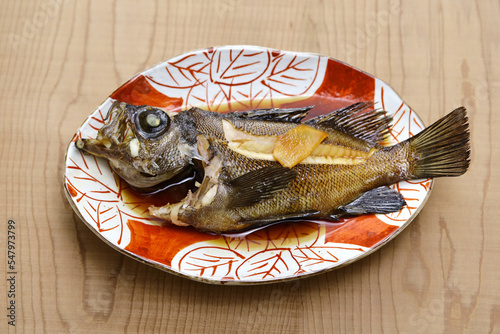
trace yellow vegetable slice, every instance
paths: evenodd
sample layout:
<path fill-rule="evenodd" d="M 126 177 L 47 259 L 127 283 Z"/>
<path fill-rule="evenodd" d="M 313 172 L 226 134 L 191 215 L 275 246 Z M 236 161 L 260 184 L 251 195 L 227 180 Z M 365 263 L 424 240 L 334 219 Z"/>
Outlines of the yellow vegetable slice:
<path fill-rule="evenodd" d="M 328 135 L 327 133 L 313 128 L 307 125 L 301 124 L 294 128 L 279 136 L 274 147 L 273 154 L 274 158 L 284 166 L 291 168 L 299 163 L 311 154 Z"/>

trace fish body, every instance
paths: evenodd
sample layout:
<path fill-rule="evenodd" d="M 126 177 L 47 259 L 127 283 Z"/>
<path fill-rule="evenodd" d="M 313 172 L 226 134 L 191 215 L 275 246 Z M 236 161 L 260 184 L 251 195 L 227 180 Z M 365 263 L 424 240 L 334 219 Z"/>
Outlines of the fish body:
<path fill-rule="evenodd" d="M 406 203 L 399 193 L 387 186 L 402 180 L 461 175 L 468 169 L 470 156 L 468 124 L 465 109 L 459 108 L 408 140 L 393 146 L 384 146 L 391 120 L 382 112 L 374 110 L 371 103 L 358 103 L 303 122 L 310 108 L 284 109 L 267 109 L 221 114 L 194 108 L 175 114 L 146 106 L 135 106 L 117 102 L 111 107 L 106 123 L 95 138 L 77 141 L 77 146 L 87 152 L 109 159 L 111 166 L 126 181 L 137 188 L 149 188 L 167 180 L 195 165 L 202 166 L 204 176 L 196 191 L 190 191 L 181 202 L 150 208 L 150 214 L 181 226 L 190 225 L 198 229 L 217 233 L 235 231 L 287 219 L 336 219 L 341 216 L 371 213 L 390 213 L 402 208 Z"/>

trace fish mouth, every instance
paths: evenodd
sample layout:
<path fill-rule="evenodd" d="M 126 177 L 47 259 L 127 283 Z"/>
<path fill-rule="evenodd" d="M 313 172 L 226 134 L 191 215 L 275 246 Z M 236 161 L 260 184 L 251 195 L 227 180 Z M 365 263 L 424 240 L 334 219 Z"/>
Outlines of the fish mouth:
<path fill-rule="evenodd" d="M 110 140 L 112 144 L 118 145 L 129 141 L 135 138 L 131 118 L 127 110 L 127 104 L 116 100 L 111 106 L 104 120 L 105 124 L 98 132 L 97 139 L 103 141 L 103 144 L 106 144 L 106 140 Z"/>
<path fill-rule="evenodd" d="M 115 101 L 111 106 L 104 120 L 104 124 L 98 131 L 96 139 L 85 139 L 81 138 L 76 141 L 77 148 L 96 156 L 115 159 L 121 159 L 125 158 L 125 150 L 123 150 L 124 146 L 129 146 L 130 142 L 136 138 L 132 128 L 132 125 L 126 111 L 126 103 Z"/>
<path fill-rule="evenodd" d="M 160 184 L 170 179 L 174 175 L 181 172 L 182 170 L 169 171 L 168 173 L 153 174 L 149 172 L 147 167 L 148 161 L 132 157 L 130 153 L 127 149 L 128 143 L 113 144 L 109 139 L 78 139 L 75 143 L 76 147 L 80 150 L 98 157 L 107 159 L 112 170 L 133 187 L 137 189 L 146 189 L 150 190 L 154 189 Z"/>
<path fill-rule="evenodd" d="M 159 191 L 172 188 L 171 192 L 181 194 L 183 189 L 187 187 L 193 192 L 197 191 L 197 186 L 193 186 L 195 181 L 200 182 L 203 178 L 204 172 L 201 164 L 196 159 L 193 164 L 185 167 L 154 175 L 141 168 L 144 163 L 139 159 L 133 159 L 127 151 L 118 147 L 110 146 L 106 140 L 92 139 L 78 139 L 75 143 L 77 148 L 98 157 L 107 159 L 112 170 L 136 190 L 142 193 L 153 194 Z M 182 198 L 188 193 L 187 192 L 180 197 Z"/>

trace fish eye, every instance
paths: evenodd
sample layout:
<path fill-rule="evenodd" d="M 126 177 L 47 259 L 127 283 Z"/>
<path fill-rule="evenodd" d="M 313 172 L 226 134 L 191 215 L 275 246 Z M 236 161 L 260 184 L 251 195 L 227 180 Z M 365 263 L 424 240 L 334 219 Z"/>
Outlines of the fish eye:
<path fill-rule="evenodd" d="M 166 113 L 161 110 L 154 108 L 149 108 L 149 107 L 141 110 L 137 113 L 134 119 L 135 127 L 137 131 L 143 138 L 148 139 L 153 139 L 158 138 L 164 134 L 168 129 L 170 124 L 170 120 Z"/>

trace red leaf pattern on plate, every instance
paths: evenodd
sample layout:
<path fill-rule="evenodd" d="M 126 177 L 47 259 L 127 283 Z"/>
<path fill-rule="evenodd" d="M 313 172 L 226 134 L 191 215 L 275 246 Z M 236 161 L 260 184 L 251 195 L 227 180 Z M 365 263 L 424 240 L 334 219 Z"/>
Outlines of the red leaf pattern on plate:
<path fill-rule="evenodd" d="M 210 78 L 213 83 L 217 85 L 234 86 L 241 85 L 245 85 L 255 81 L 261 77 L 267 70 L 267 69 L 270 64 L 271 55 L 269 51 L 257 50 L 248 50 L 241 48 L 243 49 L 237 49 L 226 52 L 222 50 L 215 50 L 213 53 L 210 65 Z"/>
<path fill-rule="evenodd" d="M 263 80 L 263 84 L 273 91 L 285 96 L 293 96 L 299 91 L 301 95 L 306 93 L 311 87 L 316 80 L 317 72 L 315 69 L 319 67 L 321 58 L 301 57 L 294 55 L 281 54 L 273 59 L 273 66 L 271 71 L 267 78 Z M 294 94 L 289 93 L 294 91 Z"/>
<path fill-rule="evenodd" d="M 182 98 L 184 102 L 183 108 L 188 108 L 194 106 L 202 107 L 214 111 L 222 111 L 275 106 L 280 99 L 294 97 L 303 99 L 313 94 L 321 85 L 327 60 L 325 57 L 279 52 L 273 52 L 259 48 L 234 47 L 230 49 L 211 49 L 201 53 L 191 53 L 174 59 L 166 63 L 149 70 L 145 74 L 150 84 L 157 90 L 167 96 L 175 98 Z"/>
<path fill-rule="evenodd" d="M 212 277 L 217 276 L 228 279 L 233 277 L 234 271 L 234 264 L 238 262 L 244 257 L 234 250 L 219 247 L 200 247 L 185 255 L 183 259 L 179 262 L 183 265 L 178 270 L 189 272 L 204 278 L 205 276 Z"/>
<path fill-rule="evenodd" d="M 231 280 L 258 281 L 276 279 L 283 277 L 300 275 L 321 270 L 365 252 L 366 247 L 345 245 L 325 242 L 325 225 L 309 222 L 301 222 L 299 223 L 283 223 L 251 233 L 243 238 L 239 237 L 232 238 L 227 236 L 214 240 L 193 244 L 180 251 L 172 262 L 172 268 L 185 272 L 195 273 L 200 277 L 222 280 Z"/>
<path fill-rule="evenodd" d="M 178 60 L 166 63 L 164 67 L 167 76 L 161 78 L 164 80 L 159 81 L 153 80 L 156 76 L 154 72 L 150 74 L 146 72 L 147 77 L 157 85 L 162 87 L 181 90 L 186 89 L 190 90 L 200 85 L 204 85 L 208 79 L 209 71 L 208 67 L 210 63 L 210 58 L 205 54 L 201 57 L 195 54 L 190 54 Z"/>
<path fill-rule="evenodd" d="M 273 279 L 277 278 L 283 275 L 297 275 L 300 271 L 300 265 L 292 255 L 290 248 L 279 248 L 275 249 L 268 249 L 254 254 L 244 261 L 236 270 L 236 277 L 239 279 L 254 279 L 263 280 L 272 278 Z"/>

